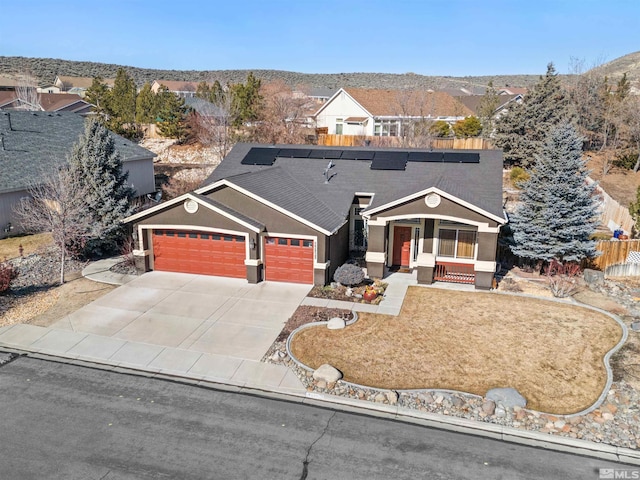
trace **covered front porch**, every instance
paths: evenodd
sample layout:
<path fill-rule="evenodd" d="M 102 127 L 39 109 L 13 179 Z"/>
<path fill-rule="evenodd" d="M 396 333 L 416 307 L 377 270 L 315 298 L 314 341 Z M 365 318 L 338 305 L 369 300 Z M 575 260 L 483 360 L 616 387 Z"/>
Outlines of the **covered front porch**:
<path fill-rule="evenodd" d="M 491 289 L 496 265 L 495 259 L 498 233 L 498 228 L 487 225 L 470 223 L 468 219 L 416 217 L 396 219 L 379 219 L 370 220 L 368 224 L 368 248 L 366 254 L 368 276 L 384 278 L 392 271 L 416 271 L 418 284 L 430 284 L 436 281 L 474 285 L 479 289 Z"/>

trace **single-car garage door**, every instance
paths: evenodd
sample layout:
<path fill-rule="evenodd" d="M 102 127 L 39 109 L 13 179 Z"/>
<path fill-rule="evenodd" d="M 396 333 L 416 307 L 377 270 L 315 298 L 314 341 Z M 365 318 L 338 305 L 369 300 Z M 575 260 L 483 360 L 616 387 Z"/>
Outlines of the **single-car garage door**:
<path fill-rule="evenodd" d="M 265 237 L 264 264 L 265 280 L 312 284 L 314 280 L 313 276 L 314 254 L 314 249 L 313 240 L 275 237 Z"/>
<path fill-rule="evenodd" d="M 177 230 L 153 230 L 154 269 L 158 270 L 231 277 L 246 278 L 245 255 L 245 237 L 221 233 Z"/>

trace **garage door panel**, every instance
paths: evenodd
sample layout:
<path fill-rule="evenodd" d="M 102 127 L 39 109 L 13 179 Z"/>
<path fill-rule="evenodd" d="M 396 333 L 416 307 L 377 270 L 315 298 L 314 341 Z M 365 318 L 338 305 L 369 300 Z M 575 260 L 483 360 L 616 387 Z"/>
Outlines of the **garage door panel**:
<path fill-rule="evenodd" d="M 245 240 L 243 236 L 231 235 L 225 235 L 206 232 L 169 230 L 153 230 L 154 268 L 157 270 L 246 278 L 246 269 L 244 264 L 245 254 Z"/>
<path fill-rule="evenodd" d="M 276 237 L 267 237 L 265 240 L 264 258 L 265 280 L 292 282 L 297 283 L 313 283 L 313 274 L 314 254 L 313 241 L 299 239 Z"/>

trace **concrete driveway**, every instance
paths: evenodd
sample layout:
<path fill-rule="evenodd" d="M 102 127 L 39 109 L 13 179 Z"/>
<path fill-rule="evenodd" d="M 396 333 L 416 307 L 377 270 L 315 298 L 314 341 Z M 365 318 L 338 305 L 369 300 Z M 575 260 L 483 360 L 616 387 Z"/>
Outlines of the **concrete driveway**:
<path fill-rule="evenodd" d="M 52 328 L 111 337 L 115 339 L 156 345 L 209 354 L 221 355 L 250 360 L 260 360 L 267 351 L 281 330 L 283 325 L 304 299 L 312 286 L 274 282 L 265 282 L 250 285 L 246 280 L 156 271 L 146 273 L 55 323 Z"/>

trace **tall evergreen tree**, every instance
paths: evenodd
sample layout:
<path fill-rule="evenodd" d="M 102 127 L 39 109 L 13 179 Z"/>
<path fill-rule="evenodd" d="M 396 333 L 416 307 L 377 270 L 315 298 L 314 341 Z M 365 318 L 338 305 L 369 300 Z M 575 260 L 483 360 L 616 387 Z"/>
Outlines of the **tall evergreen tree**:
<path fill-rule="evenodd" d="M 489 83 L 486 91 L 479 103 L 477 111 L 478 113 L 478 117 L 482 125 L 482 137 L 489 138 L 493 132 L 494 128 L 494 115 L 500 103 L 500 97 L 493 85 L 492 79 Z"/>
<path fill-rule="evenodd" d="M 251 71 L 247 77 L 246 84 L 240 84 L 232 85 L 230 89 L 233 98 L 234 120 L 234 125 L 238 127 L 247 122 L 251 122 L 257 120 L 260 116 L 263 105 L 263 98 L 260 92 L 261 80 L 256 78 Z"/>
<path fill-rule="evenodd" d="M 92 219 L 90 237 L 84 251 L 89 255 L 100 255 L 117 252 L 121 242 L 124 230 L 120 221 L 132 212 L 131 202 L 134 195 L 132 188 L 126 183 L 128 174 L 124 172 L 120 155 L 115 149 L 115 142 L 113 137 L 103 125 L 92 118 L 86 124 L 85 131 L 74 146 L 69 159 L 70 170 L 75 177 L 79 179 L 86 194 L 85 202 L 87 214 Z"/>
<path fill-rule="evenodd" d="M 572 124 L 564 123 L 551 130 L 531 171 L 530 178 L 524 182 L 520 197 L 521 203 L 510 218 L 515 244 L 512 248 L 513 253 L 521 257 L 536 261 L 549 261 L 556 258 L 559 262 L 569 261 L 573 262 L 596 256 L 595 241 L 589 240 L 597 225 L 597 205 L 594 198 L 595 184 L 586 184 L 587 175 L 586 163 L 582 158 L 582 145 L 583 141 Z"/>
<path fill-rule="evenodd" d="M 110 92 L 109 99 L 109 107 L 107 125 L 109 129 L 115 132 L 129 137 L 135 134 L 136 129 L 135 126 L 136 101 L 137 91 L 135 83 L 132 77 L 128 75 L 123 68 L 119 68 L 115 79 L 113 88 Z"/>
<path fill-rule="evenodd" d="M 157 119 L 157 124 L 161 134 L 166 137 L 171 138 L 175 138 L 180 141 L 184 139 L 187 133 L 186 120 L 188 109 L 185 105 L 184 99 L 177 96 L 166 87 L 162 86 L 157 93 L 158 110 Z"/>
<path fill-rule="evenodd" d="M 106 117 L 109 110 L 109 104 L 108 106 L 110 95 L 109 88 L 100 76 L 98 76 L 93 79 L 91 86 L 86 90 L 85 97 L 86 101 L 94 105 L 93 111 L 95 112 L 102 121 L 106 121 Z"/>
<path fill-rule="evenodd" d="M 147 82 L 143 86 L 137 96 L 136 103 L 136 108 L 135 121 L 140 124 L 146 124 L 155 122 L 158 111 L 158 108 L 156 96 L 151 89 L 151 85 Z"/>
<path fill-rule="evenodd" d="M 496 122 L 496 129 L 494 135 L 496 145 L 503 150 L 505 162 L 514 165 L 527 166 L 535 160 L 535 156 L 540 152 L 547 133 L 554 127 L 566 121 L 573 121 L 575 117 L 569 97 L 563 89 L 553 64 L 549 64 L 546 73 L 525 97 L 521 104 L 516 104 Z"/>

